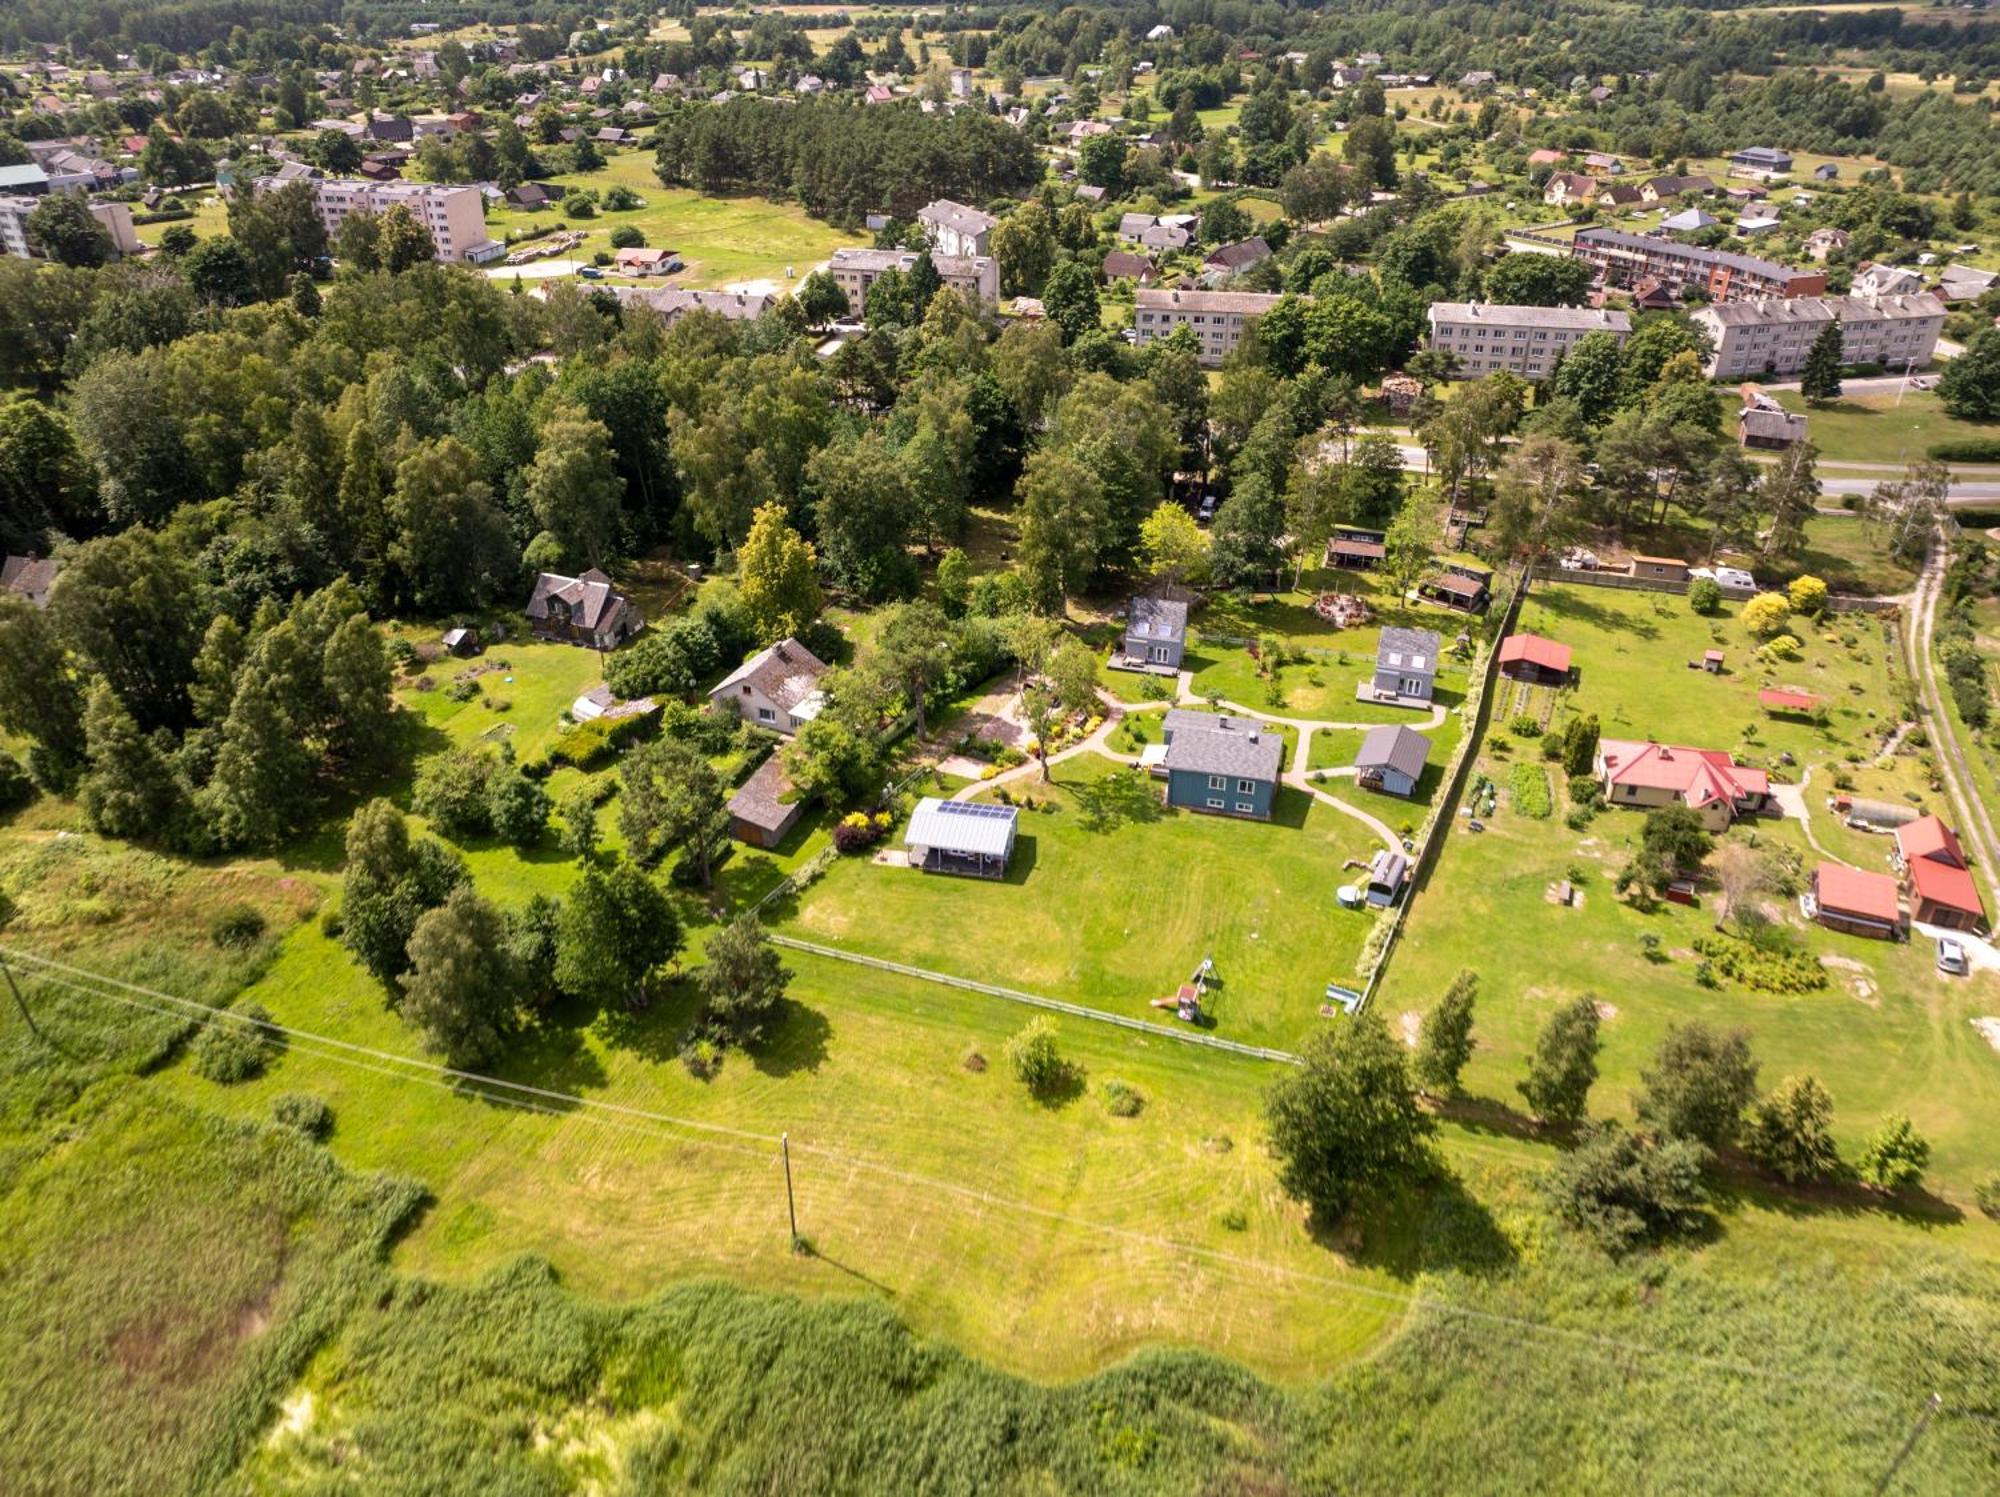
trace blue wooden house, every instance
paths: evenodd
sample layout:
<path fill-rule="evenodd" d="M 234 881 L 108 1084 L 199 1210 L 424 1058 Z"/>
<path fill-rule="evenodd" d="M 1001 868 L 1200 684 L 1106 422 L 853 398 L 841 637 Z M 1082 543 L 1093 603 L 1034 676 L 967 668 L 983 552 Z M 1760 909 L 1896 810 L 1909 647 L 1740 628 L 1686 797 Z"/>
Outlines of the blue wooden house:
<path fill-rule="evenodd" d="M 1268 727 L 1248 719 L 1184 709 L 1169 710 L 1163 723 L 1167 750 L 1162 764 L 1167 780 L 1166 801 L 1171 807 L 1264 820 L 1272 816 L 1283 766 L 1284 740 Z"/>

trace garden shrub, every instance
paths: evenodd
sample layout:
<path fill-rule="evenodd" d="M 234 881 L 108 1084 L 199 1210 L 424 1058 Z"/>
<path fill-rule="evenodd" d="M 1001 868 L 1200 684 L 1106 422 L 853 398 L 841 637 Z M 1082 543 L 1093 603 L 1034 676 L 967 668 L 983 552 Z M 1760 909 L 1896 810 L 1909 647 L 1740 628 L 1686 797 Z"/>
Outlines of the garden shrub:
<path fill-rule="evenodd" d="M 1539 763 L 1521 762 L 1512 767 L 1509 777 L 1509 786 L 1511 801 L 1516 812 L 1536 819 L 1547 819 L 1553 812 L 1551 789 L 1547 772 Z"/>
<path fill-rule="evenodd" d="M 1780 994 L 1798 994 L 1823 990 L 1827 985 L 1827 975 L 1819 963 L 1807 953 L 1769 938 L 1759 943 L 1735 935 L 1709 934 L 1696 938 L 1692 945 L 1712 973 L 1754 990 Z"/>
<path fill-rule="evenodd" d="M 849 854 L 862 851 L 881 841 L 893 827 L 894 819 L 888 812 L 869 813 L 855 810 L 842 818 L 835 826 L 833 832 L 833 844 L 840 853 Z"/>
<path fill-rule="evenodd" d="M 1696 578 L 1690 584 L 1687 596 L 1690 608 L 1696 613 L 1702 615 L 1713 615 L 1719 611 L 1722 603 L 1722 596 L 1719 584 L 1710 578 Z"/>
<path fill-rule="evenodd" d="M 1038 1096 L 1052 1091 L 1063 1079 L 1066 1068 L 1058 1047 L 1056 1026 L 1047 1018 L 1037 1016 L 1005 1043 L 1005 1054 L 1017 1079 Z"/>
<path fill-rule="evenodd" d="M 1102 1083 L 1101 1092 L 1106 1110 L 1111 1116 L 1125 1118 L 1136 1116 L 1143 1109 L 1144 1097 L 1137 1089 L 1125 1082 L 1113 1079 Z"/>
<path fill-rule="evenodd" d="M 1531 715 L 1523 713 L 1513 717 L 1508 724 L 1508 732 L 1517 738 L 1529 739 L 1539 737 L 1543 731 L 1540 722 Z"/>
<path fill-rule="evenodd" d="M 333 1114 L 329 1105 L 318 1097 L 302 1093 L 286 1093 L 276 1099 L 273 1106 L 273 1116 L 279 1124 L 292 1128 L 314 1141 L 323 1141 L 332 1132 Z"/>
<path fill-rule="evenodd" d="M 250 947 L 264 934 L 266 927 L 264 916 L 252 907 L 239 903 L 228 907 L 216 916 L 210 923 L 210 937 L 215 944 L 226 949 L 238 949 Z"/>
<path fill-rule="evenodd" d="M 234 1011 L 241 1018 L 218 1017 L 208 1022 L 192 1044 L 193 1070 L 204 1078 L 227 1086 L 260 1076 L 280 1045 L 274 1032 L 258 1026 L 270 1021 L 268 1010 L 252 1002 Z"/>
<path fill-rule="evenodd" d="M 1936 461 L 1968 463 L 2000 462 L 2000 438 L 1968 438 L 1936 442 L 1927 447 L 1927 455 Z"/>

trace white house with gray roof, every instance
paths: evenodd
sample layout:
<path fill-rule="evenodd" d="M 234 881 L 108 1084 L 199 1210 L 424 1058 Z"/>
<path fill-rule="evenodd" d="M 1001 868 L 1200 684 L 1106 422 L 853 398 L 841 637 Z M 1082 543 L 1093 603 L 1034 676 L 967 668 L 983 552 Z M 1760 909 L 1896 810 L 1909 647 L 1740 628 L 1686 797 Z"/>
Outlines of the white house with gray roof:
<path fill-rule="evenodd" d="M 1814 342 L 1830 320 L 1839 322 L 1843 365 L 1873 364 L 1897 371 L 1930 363 L 1948 311 L 1943 301 L 1932 293 L 1868 298 L 1802 297 L 1733 302 L 1696 308 L 1689 318 L 1707 333 L 1712 352 L 1706 370 L 1709 377 L 1732 379 L 1765 374 L 1788 375 L 1801 372 Z"/>
<path fill-rule="evenodd" d="M 1402 797 L 1413 796 L 1428 761 L 1431 740 L 1405 725 L 1379 725 L 1370 729 L 1364 737 L 1355 761 L 1357 783 L 1362 787 Z"/>
<path fill-rule="evenodd" d="M 1380 631 L 1376 666 L 1371 680 L 1359 684 L 1358 699 L 1422 708 L 1432 704 L 1442 640 L 1436 631 L 1389 626 Z"/>
<path fill-rule="evenodd" d="M 1181 666 L 1185 647 L 1189 605 L 1183 600 L 1134 595 L 1128 603 L 1128 621 L 1124 639 L 1124 659 L 1133 668 L 1173 672 Z"/>
<path fill-rule="evenodd" d="M 746 721 L 788 736 L 818 715 L 824 701 L 819 682 L 829 668 L 795 638 L 787 638 L 756 653 L 709 691 L 710 700 L 718 707 L 736 712 Z"/>
<path fill-rule="evenodd" d="M 939 199 L 928 204 L 917 213 L 917 221 L 927 232 L 934 253 L 954 257 L 984 256 L 990 253 L 990 233 L 999 223 L 996 218 L 970 206 L 946 199 Z"/>

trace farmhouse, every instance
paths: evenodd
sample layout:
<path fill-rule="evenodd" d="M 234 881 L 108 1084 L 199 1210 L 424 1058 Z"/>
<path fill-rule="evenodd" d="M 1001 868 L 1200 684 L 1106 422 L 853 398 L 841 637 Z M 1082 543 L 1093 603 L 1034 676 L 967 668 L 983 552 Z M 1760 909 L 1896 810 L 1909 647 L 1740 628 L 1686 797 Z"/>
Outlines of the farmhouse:
<path fill-rule="evenodd" d="M 1535 634 L 1514 634 L 1503 640 L 1499 656 L 1499 672 L 1511 680 L 1535 684 L 1560 685 L 1567 681 L 1571 667 L 1571 650 L 1568 646 Z"/>
<path fill-rule="evenodd" d="M 732 796 L 726 807 L 731 838 L 767 850 L 777 847 L 801 817 L 805 808 L 802 802 L 792 799 L 794 787 L 784 767 L 781 754 L 773 752 Z"/>
<path fill-rule="evenodd" d="M 643 621 L 627 598 L 613 589 L 610 577 L 594 567 L 575 577 L 549 573 L 538 574 L 525 613 L 537 637 L 605 649 L 615 648 L 643 628 Z"/>
<path fill-rule="evenodd" d="M 1394 702 L 1415 707 L 1429 706 L 1433 696 L 1441 642 L 1435 631 L 1389 626 L 1380 630 L 1377 659 L 1372 679 L 1360 685 L 1358 694 L 1362 699 Z"/>
<path fill-rule="evenodd" d="M 1124 663 L 1134 668 L 1163 667 L 1171 671 L 1180 669 L 1184 655 L 1189 605 L 1181 600 L 1140 596 L 1133 596 L 1128 603 L 1128 621 L 1124 639 Z"/>
<path fill-rule="evenodd" d="M 1895 863 L 1907 882 L 1914 902 L 1914 915 L 1919 922 L 1953 929 L 1974 930 L 1985 924 L 1983 904 L 1960 841 L 1952 829 L 1933 813 L 1896 829 Z"/>
<path fill-rule="evenodd" d="M 1771 804 L 1769 781 L 1766 772 L 1736 763 L 1728 753 L 1650 742 L 1604 739 L 1599 742 L 1595 768 L 1608 804 L 1640 810 L 1679 804 L 1696 811 L 1710 832 L 1720 832 L 1738 817 L 1760 813 Z"/>
<path fill-rule="evenodd" d="M 1015 807 L 924 797 L 913 813 L 905 837 L 908 865 L 927 872 L 994 878 L 1005 877 L 1015 842 L 1018 814 Z"/>
<path fill-rule="evenodd" d="M 21 597 L 39 609 L 47 606 L 58 566 L 54 560 L 27 556 L 8 555 L 0 565 L 0 591 Z"/>
<path fill-rule="evenodd" d="M 1166 714 L 1163 725 L 1167 751 L 1162 761 L 1167 781 L 1166 804 L 1185 809 L 1266 820 L 1272 816 L 1285 746 L 1280 737 L 1253 720 L 1176 708 Z"/>
<path fill-rule="evenodd" d="M 756 653 L 709 691 L 710 699 L 717 707 L 735 711 L 746 720 L 787 736 L 818 715 L 824 700 L 818 684 L 829 668 L 796 639 L 787 638 Z"/>
<path fill-rule="evenodd" d="M 1403 797 L 1413 796 L 1428 759 L 1430 740 L 1409 727 L 1401 725 L 1380 725 L 1370 729 L 1363 739 L 1355 761 L 1357 784 L 1364 788 Z"/>
<path fill-rule="evenodd" d="M 1808 915 L 1826 927 L 1848 933 L 1880 939 L 1896 939 L 1902 931 L 1902 917 L 1896 880 L 1888 875 L 1854 869 L 1841 864 L 1822 860 L 1811 875 L 1809 891 L 1803 902 Z"/>
<path fill-rule="evenodd" d="M 1203 261 L 1204 271 L 1214 277 L 1225 277 L 1246 270 L 1254 265 L 1271 258 L 1272 252 L 1265 240 L 1259 235 L 1248 239 L 1214 248 Z"/>

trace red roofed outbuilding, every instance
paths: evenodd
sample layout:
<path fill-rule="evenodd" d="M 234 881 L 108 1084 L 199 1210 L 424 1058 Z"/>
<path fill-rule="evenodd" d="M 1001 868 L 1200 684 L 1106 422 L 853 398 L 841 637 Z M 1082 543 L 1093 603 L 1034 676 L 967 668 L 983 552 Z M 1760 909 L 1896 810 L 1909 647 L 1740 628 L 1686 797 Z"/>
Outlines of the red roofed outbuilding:
<path fill-rule="evenodd" d="M 1816 920 L 1829 928 L 1878 939 L 1894 939 L 1901 933 L 1902 921 L 1899 893 L 1895 879 L 1886 874 L 1863 871 L 1830 861 L 1821 861 L 1811 877 L 1811 896 Z"/>
<path fill-rule="evenodd" d="M 1571 650 L 1569 646 L 1534 634 L 1515 634 L 1507 637 L 1501 645 L 1499 668 L 1501 674 L 1515 680 L 1535 683 L 1560 684 L 1567 680 L 1571 667 Z"/>
<path fill-rule="evenodd" d="M 1983 904 L 1960 841 L 1953 830 L 1936 815 L 1928 815 L 1896 829 L 1897 863 L 1907 879 L 1914 903 L 1914 918 L 1922 923 L 1958 930 L 1974 930 L 1986 923 Z"/>

